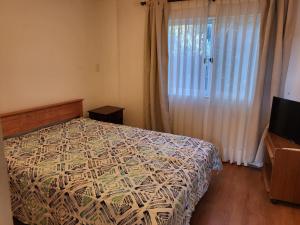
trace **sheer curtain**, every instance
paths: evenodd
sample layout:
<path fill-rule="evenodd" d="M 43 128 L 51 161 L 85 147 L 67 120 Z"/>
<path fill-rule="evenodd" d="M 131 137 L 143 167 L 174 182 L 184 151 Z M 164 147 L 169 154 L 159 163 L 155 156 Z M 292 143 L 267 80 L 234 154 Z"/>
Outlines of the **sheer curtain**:
<path fill-rule="evenodd" d="M 262 5 L 259 0 L 219 0 L 215 2 L 204 0 L 196 0 L 179 3 L 172 3 L 170 12 L 169 25 L 169 82 L 168 91 L 170 102 L 170 108 L 173 132 L 175 133 L 198 137 L 212 142 L 220 149 L 224 161 L 228 161 L 246 165 L 254 159 L 257 149 L 258 138 L 257 134 L 257 125 L 252 123 L 254 113 L 249 110 L 253 107 L 257 75 L 259 52 L 260 26 Z"/>

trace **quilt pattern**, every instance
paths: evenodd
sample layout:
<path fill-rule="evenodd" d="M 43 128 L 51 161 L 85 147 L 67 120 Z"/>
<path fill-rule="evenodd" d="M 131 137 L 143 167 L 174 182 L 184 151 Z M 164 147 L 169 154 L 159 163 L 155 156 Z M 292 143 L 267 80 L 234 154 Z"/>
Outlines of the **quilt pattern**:
<path fill-rule="evenodd" d="M 146 130 L 96 121 L 84 118 L 80 118 L 64 123 L 46 128 L 18 137 L 8 139 L 4 141 L 4 149 L 9 169 L 12 204 L 14 216 L 24 223 L 52 225 L 61 224 L 67 225 L 84 224 L 109 224 L 128 225 L 135 224 L 156 225 L 172 224 L 177 225 L 189 223 L 192 212 L 197 203 L 206 191 L 208 187 L 212 170 L 220 170 L 222 166 L 218 153 L 214 145 L 198 139 Z"/>

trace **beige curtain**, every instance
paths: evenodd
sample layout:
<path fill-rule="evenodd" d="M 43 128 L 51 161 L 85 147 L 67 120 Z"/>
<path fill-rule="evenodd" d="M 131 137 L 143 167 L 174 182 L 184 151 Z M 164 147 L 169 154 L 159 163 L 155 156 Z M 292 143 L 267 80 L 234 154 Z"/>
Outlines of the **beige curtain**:
<path fill-rule="evenodd" d="M 144 110 L 145 108 L 144 116 L 146 129 L 150 129 L 160 131 L 170 132 L 169 108 L 168 97 L 168 5 L 167 0 L 149 0 L 147 3 L 147 9 L 146 40 L 145 47 L 146 45 L 145 56 L 145 97 L 144 101 L 145 103 Z"/>
<path fill-rule="evenodd" d="M 255 106 L 252 110 L 253 116 L 258 127 L 257 139 L 261 138 L 261 136 L 264 130 L 266 131 L 269 120 L 273 96 L 279 96 L 283 97 L 286 78 L 290 56 L 291 46 L 295 28 L 298 0 L 266 0 L 264 14 L 262 20 L 261 43 L 260 64 L 258 73 L 257 88 L 255 95 Z M 254 161 L 254 164 L 258 166 L 262 166 L 263 150 L 263 137 Z"/>

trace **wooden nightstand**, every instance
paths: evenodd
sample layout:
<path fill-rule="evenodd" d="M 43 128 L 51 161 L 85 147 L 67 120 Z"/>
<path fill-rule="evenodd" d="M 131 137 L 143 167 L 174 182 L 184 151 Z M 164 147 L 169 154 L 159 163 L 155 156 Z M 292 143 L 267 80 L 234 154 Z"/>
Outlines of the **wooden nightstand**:
<path fill-rule="evenodd" d="M 117 107 L 113 106 L 104 106 L 102 107 L 88 111 L 89 113 L 89 118 L 100 121 L 113 123 L 118 124 L 123 124 L 123 112 L 124 108 Z"/>

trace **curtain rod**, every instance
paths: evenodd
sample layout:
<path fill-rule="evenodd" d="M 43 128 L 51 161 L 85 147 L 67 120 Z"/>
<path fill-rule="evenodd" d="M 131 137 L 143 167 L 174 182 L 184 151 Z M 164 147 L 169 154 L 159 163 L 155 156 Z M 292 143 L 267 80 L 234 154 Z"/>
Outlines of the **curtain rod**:
<path fill-rule="evenodd" d="M 168 0 L 168 2 L 174 2 L 183 1 L 185 0 Z M 146 5 L 146 1 L 141 1 L 143 2 L 140 2 L 141 5 Z"/>
<path fill-rule="evenodd" d="M 168 0 L 168 2 L 175 2 L 184 1 L 188 1 L 186 0 Z M 143 6 L 146 5 L 147 2 L 145 1 L 143 1 L 139 3 Z M 210 0 L 214 2 L 216 0 Z"/>

